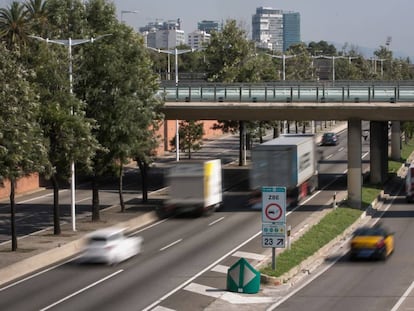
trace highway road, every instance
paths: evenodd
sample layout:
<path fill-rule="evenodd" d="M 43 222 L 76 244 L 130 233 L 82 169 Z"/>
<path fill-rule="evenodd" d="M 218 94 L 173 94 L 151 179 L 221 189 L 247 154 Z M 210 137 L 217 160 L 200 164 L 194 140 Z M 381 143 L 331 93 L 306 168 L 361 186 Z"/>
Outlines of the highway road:
<path fill-rule="evenodd" d="M 246 209 L 247 194 L 246 189 L 247 184 L 239 183 L 241 177 L 236 175 L 247 173 L 241 169 L 230 178 L 238 185 L 230 188 L 224 195 L 224 208 L 210 217 L 193 218 L 177 217 L 157 222 L 135 233 L 144 238 L 144 249 L 142 254 L 122 264 L 113 267 L 96 265 L 80 265 L 76 258 L 6 288 L 0 289 L 0 310 L 167 310 L 202 310 L 210 305 L 226 287 L 226 269 L 242 257 L 252 262 L 263 260 L 270 250 L 264 250 L 261 245 L 261 212 Z M 347 165 L 346 158 L 346 132 L 340 135 L 340 145 L 333 147 L 321 147 L 324 159 L 320 164 L 321 176 L 321 186 L 327 188 L 304 201 L 302 206 L 293 210 L 289 210 L 287 222 L 294 228 L 300 227 L 312 213 L 324 208 L 330 208 L 333 193 L 346 190 L 346 183 L 330 184 L 332 180 L 338 177 L 343 180 Z M 270 303 L 269 298 L 255 300 L 259 303 Z M 366 152 L 369 146 L 364 146 Z"/>
<path fill-rule="evenodd" d="M 350 261 L 348 256 L 346 247 L 330 256 L 327 265 L 324 269 L 329 268 L 317 277 L 323 270 L 313 274 L 317 278 L 311 278 L 305 283 L 292 290 L 290 294 L 267 310 L 317 311 L 340 310 L 406 311 L 414 309 L 413 291 L 414 281 L 414 265 L 412 251 L 414 247 L 414 241 L 412 237 L 414 233 L 414 226 L 412 204 L 406 204 L 401 183 L 396 183 L 393 188 L 386 190 L 390 196 L 388 201 L 383 206 L 380 212 L 371 220 L 370 225 L 379 221 L 391 231 L 395 233 L 396 245 L 395 251 L 387 261 Z"/>

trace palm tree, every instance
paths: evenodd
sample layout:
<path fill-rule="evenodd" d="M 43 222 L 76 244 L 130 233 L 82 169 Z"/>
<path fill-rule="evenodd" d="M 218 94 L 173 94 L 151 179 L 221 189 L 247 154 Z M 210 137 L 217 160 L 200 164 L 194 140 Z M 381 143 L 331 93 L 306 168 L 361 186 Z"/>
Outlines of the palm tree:
<path fill-rule="evenodd" d="M 24 7 L 25 7 L 28 21 L 30 21 L 31 25 L 31 29 L 36 35 L 44 37 L 48 37 L 48 13 L 47 4 L 48 6 L 47 0 L 29 0 L 25 2 Z"/>
<path fill-rule="evenodd" d="M 0 40 L 5 41 L 8 48 L 11 49 L 15 46 L 18 45 L 18 46 L 23 45 L 27 42 L 29 31 L 29 26 L 28 22 L 26 18 L 27 12 L 24 5 L 14 0 L 8 8 L 0 8 Z"/>

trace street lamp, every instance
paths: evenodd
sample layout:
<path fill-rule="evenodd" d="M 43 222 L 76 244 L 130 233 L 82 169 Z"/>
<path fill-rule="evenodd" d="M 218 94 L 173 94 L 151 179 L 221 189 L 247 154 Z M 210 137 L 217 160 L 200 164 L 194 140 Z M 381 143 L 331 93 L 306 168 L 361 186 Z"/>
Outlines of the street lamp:
<path fill-rule="evenodd" d="M 347 58 L 349 57 L 339 56 L 328 56 L 321 55 L 317 56 L 313 56 L 313 58 L 317 58 L 332 59 L 332 80 L 334 83 L 335 79 L 335 59 L 343 58 Z"/>
<path fill-rule="evenodd" d="M 289 58 L 296 57 L 296 55 L 286 55 L 284 54 L 280 56 L 281 55 L 275 55 L 267 54 L 270 55 L 272 57 L 280 59 L 282 59 L 283 78 L 283 81 L 285 81 L 286 77 L 286 64 L 285 60 Z"/>
<path fill-rule="evenodd" d="M 162 50 L 147 46 L 147 48 L 155 51 L 159 53 L 165 53 L 169 55 L 173 54 L 175 57 L 175 75 L 176 95 L 176 100 L 178 100 L 178 81 L 179 83 L 178 74 L 178 56 L 179 54 L 183 54 L 196 51 L 194 50 L 196 49 L 191 49 L 179 50 L 176 48 L 172 50 Z M 176 121 L 176 161 L 180 161 L 179 151 L 180 153 L 179 140 L 179 127 L 178 118 Z"/>
<path fill-rule="evenodd" d="M 109 36 L 112 34 L 105 34 L 95 38 L 83 39 L 71 39 L 53 40 L 46 38 L 47 39 L 37 36 L 30 35 L 29 37 L 48 43 L 53 43 L 69 47 L 68 48 L 69 58 L 69 76 L 70 90 L 69 90 L 71 97 L 73 94 L 73 87 L 72 64 L 72 46 L 74 46 L 86 43 L 92 43 L 95 41 L 107 36 Z M 71 206 L 72 226 L 72 230 L 76 232 L 76 222 L 75 199 L 75 164 L 72 159 L 71 166 Z M 73 115 L 73 106 L 71 112 Z"/>
<path fill-rule="evenodd" d="M 136 14 L 140 12 L 137 10 L 122 10 L 121 13 L 121 23 L 125 22 L 123 20 L 123 14 Z"/>

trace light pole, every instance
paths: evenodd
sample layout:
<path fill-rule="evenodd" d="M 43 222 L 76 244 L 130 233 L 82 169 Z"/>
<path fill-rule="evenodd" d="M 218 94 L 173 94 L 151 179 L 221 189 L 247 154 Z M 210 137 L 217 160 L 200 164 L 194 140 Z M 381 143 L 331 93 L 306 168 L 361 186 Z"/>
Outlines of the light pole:
<path fill-rule="evenodd" d="M 173 54 L 175 57 L 175 75 L 176 95 L 176 99 L 178 102 L 178 85 L 179 81 L 178 76 L 178 56 L 179 54 L 183 54 L 196 51 L 194 50 L 196 49 L 191 49 L 179 50 L 176 48 L 172 50 L 162 50 L 147 46 L 147 48 L 155 51 L 159 53 L 165 53 L 169 55 Z M 176 161 L 180 161 L 180 157 L 179 153 L 180 151 L 179 140 L 179 123 L 177 118 L 176 123 Z"/>
<path fill-rule="evenodd" d="M 121 23 L 124 23 L 123 16 L 123 14 L 136 14 L 140 12 L 137 10 L 122 10 L 121 13 Z"/>
<path fill-rule="evenodd" d="M 30 35 L 29 37 L 48 43 L 52 43 L 62 45 L 68 47 L 69 61 L 69 78 L 70 88 L 69 92 L 71 97 L 73 94 L 73 86 L 72 63 L 72 46 L 74 46 L 86 43 L 92 43 L 95 41 L 107 36 L 109 36 L 112 34 L 105 34 L 95 38 L 83 39 L 71 39 L 53 40 L 46 38 L 46 39 L 41 37 L 35 36 Z M 72 159 L 70 168 L 71 172 L 71 206 L 72 226 L 72 230 L 76 232 L 76 221 L 75 198 L 75 164 Z M 73 106 L 71 112 L 73 115 Z"/>
<path fill-rule="evenodd" d="M 267 54 L 270 55 L 272 57 L 280 59 L 282 59 L 282 68 L 283 75 L 282 77 L 284 82 L 286 78 L 286 59 L 294 57 L 296 57 L 296 55 L 286 55 L 284 54 L 280 56 L 281 55 L 275 55 Z"/>

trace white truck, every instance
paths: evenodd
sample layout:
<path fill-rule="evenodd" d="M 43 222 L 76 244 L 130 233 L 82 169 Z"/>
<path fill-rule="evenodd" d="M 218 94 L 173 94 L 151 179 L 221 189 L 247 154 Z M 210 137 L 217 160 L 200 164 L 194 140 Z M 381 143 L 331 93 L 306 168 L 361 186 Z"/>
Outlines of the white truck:
<path fill-rule="evenodd" d="M 192 213 L 198 216 L 212 212 L 218 209 L 222 204 L 222 168 L 220 159 L 213 159 L 211 160 L 183 160 L 179 162 L 167 169 L 166 177 L 167 183 L 167 197 L 164 201 L 162 208 L 162 212 L 160 216 L 165 217 L 173 214 L 182 213 Z"/>
<path fill-rule="evenodd" d="M 409 164 L 405 180 L 406 200 L 408 202 L 413 202 L 414 200 L 414 161 Z"/>
<path fill-rule="evenodd" d="M 318 179 L 316 161 L 316 147 L 314 135 L 310 134 L 287 134 L 263 143 L 253 148 L 251 153 L 252 163 L 250 172 L 249 183 L 252 194 L 249 200 L 249 206 L 255 209 L 261 209 L 261 187 L 268 186 L 287 187 L 287 206 L 292 205 L 297 205 L 300 200 L 317 189 L 318 185 Z"/>

